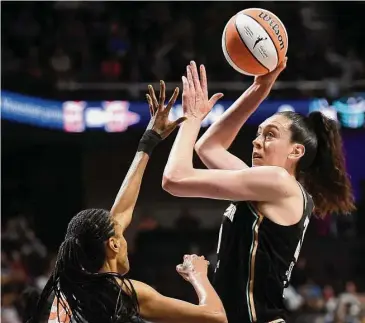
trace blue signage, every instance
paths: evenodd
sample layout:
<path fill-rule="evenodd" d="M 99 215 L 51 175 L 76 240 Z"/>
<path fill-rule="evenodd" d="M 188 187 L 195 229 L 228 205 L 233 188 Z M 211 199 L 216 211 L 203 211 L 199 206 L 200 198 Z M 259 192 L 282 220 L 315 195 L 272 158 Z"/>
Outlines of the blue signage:
<path fill-rule="evenodd" d="M 146 127 L 150 119 L 149 110 L 146 102 L 110 101 L 89 102 L 85 101 L 69 101 L 63 102 L 43 99 L 22 95 L 7 91 L 1 91 L 1 118 L 3 119 L 35 126 L 61 130 L 67 132 L 82 132 L 88 129 L 98 129 L 110 132 L 124 132 L 130 127 Z M 357 98 L 351 98 L 335 101 L 331 106 L 326 99 L 300 100 L 265 100 L 246 123 L 253 125 L 258 125 L 264 120 L 279 111 L 295 111 L 305 115 L 313 111 L 320 111 L 329 117 L 338 120 L 343 127 L 356 128 L 364 127 L 365 121 L 365 99 L 359 95 Z M 222 114 L 234 102 L 230 101 L 219 101 L 203 121 L 202 126 L 207 127 L 219 118 Z M 171 119 L 177 119 L 183 115 L 181 103 L 176 103 L 170 114 Z"/>

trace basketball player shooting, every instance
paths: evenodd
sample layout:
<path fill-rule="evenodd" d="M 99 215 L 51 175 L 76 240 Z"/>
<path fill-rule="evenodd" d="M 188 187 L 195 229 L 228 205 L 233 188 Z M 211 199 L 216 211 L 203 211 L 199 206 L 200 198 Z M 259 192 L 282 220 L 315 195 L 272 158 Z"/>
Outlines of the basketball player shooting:
<path fill-rule="evenodd" d="M 141 282 L 127 279 L 125 275 L 129 270 L 127 243 L 123 235 L 130 223 L 139 192 L 143 174 L 154 147 L 169 135 L 185 118 L 181 118 L 173 122 L 168 121 L 169 112 L 179 94 L 177 88 L 166 107 L 164 106 L 165 98 L 165 85 L 161 81 L 160 97 L 158 101 L 151 85 L 147 96 L 151 114 L 151 119 L 146 131 L 141 139 L 133 162 L 125 178 L 111 210 L 91 209 L 82 211 L 72 218 L 68 226 L 65 239 L 59 249 L 55 267 L 42 293 L 32 317 L 28 322 L 37 323 L 44 322 L 43 317 L 48 298 L 54 293 L 56 296 L 48 319 L 48 323 L 111 323 L 140 322 L 144 319 L 149 321 L 167 323 L 226 323 L 227 319 L 221 302 L 207 277 L 208 262 L 202 257 L 194 255 L 185 255 L 183 264 L 177 266 L 178 273 L 194 287 L 199 299 L 199 306 L 161 295 L 151 287 Z"/>
<path fill-rule="evenodd" d="M 229 323 L 258 322 L 285 322 L 283 291 L 288 285 L 293 267 L 297 261 L 312 212 L 322 217 L 331 212 L 346 213 L 354 210 L 353 197 L 350 182 L 346 173 L 340 133 L 336 122 L 315 111 L 306 117 L 294 112 L 279 112 L 266 120 L 258 127 L 257 136 L 253 141 L 252 168 L 228 151 L 240 128 L 268 95 L 276 79 L 286 66 L 286 59 L 273 72 L 256 78 L 251 86 L 205 133 L 196 144 L 202 121 L 222 94 L 215 94 L 209 101 L 206 72 L 204 66 L 200 66 L 200 77 L 194 61 L 187 68 L 187 77 L 183 76 L 183 108 L 186 120 L 180 128 L 168 160 L 163 177 L 162 187 L 174 196 L 207 198 L 232 201 L 224 214 L 219 234 L 217 253 L 218 257 L 213 284 L 221 298 L 226 311 Z M 201 159 L 209 169 L 197 169 L 193 167 L 192 160 L 194 147 Z"/>

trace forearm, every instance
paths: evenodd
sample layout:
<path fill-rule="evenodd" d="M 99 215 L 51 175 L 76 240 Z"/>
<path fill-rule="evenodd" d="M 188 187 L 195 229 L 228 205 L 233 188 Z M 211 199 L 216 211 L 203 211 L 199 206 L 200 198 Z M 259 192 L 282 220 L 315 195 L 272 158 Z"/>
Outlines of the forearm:
<path fill-rule="evenodd" d="M 135 157 L 122 184 L 118 193 L 111 211 L 112 216 L 116 217 L 123 221 L 126 226 L 128 226 L 131 220 L 132 214 L 138 197 L 143 176 L 145 170 L 149 159 L 149 156 L 144 152 L 141 151 L 136 153 Z"/>
<path fill-rule="evenodd" d="M 208 307 L 212 312 L 221 312 L 225 314 L 225 311 L 222 303 L 219 297 L 209 280 L 206 276 L 201 276 L 199 273 L 191 277 L 191 282 L 196 292 L 199 299 L 199 305 Z"/>
<path fill-rule="evenodd" d="M 201 121 L 193 118 L 189 118 L 182 124 L 180 128 L 170 153 L 164 172 L 164 176 L 171 177 L 177 177 L 181 175 L 184 175 L 191 170 L 193 170 L 193 162 L 192 162 L 194 146 L 201 126 Z"/>
<path fill-rule="evenodd" d="M 254 83 L 236 100 L 228 110 L 226 110 L 218 120 L 214 122 L 196 144 L 197 149 L 209 146 L 219 145 L 227 150 L 237 135 L 242 126 L 268 95 L 271 89 L 271 86 L 265 85 L 259 85 Z"/>

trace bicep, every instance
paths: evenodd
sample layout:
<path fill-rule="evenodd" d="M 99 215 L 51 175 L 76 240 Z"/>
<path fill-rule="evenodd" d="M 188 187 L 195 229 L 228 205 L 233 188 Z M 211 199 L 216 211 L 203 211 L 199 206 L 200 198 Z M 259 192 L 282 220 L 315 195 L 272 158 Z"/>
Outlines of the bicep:
<path fill-rule="evenodd" d="M 271 166 L 263 166 L 239 170 L 212 170 L 194 169 L 185 175 L 174 179 L 173 176 L 170 180 L 170 185 L 166 185 L 169 192 L 174 195 L 181 197 L 197 197 L 215 199 L 243 201 L 247 200 L 254 201 L 270 201 L 289 196 L 292 188 L 289 182 L 290 175 L 282 168 Z"/>
<path fill-rule="evenodd" d="M 110 212 L 113 219 L 121 226 L 123 231 L 125 231 L 129 226 L 131 222 L 133 214 L 134 208 L 129 208 L 122 212 L 116 212 L 116 211 L 112 209 Z"/>
<path fill-rule="evenodd" d="M 239 158 L 234 155 L 222 147 L 216 147 L 214 148 L 196 149 L 198 156 L 208 169 L 214 169 L 237 170 L 248 168 L 247 164 L 245 163 Z"/>
<path fill-rule="evenodd" d="M 151 287 L 143 283 L 136 281 L 132 281 L 132 283 L 136 292 L 140 310 L 140 314 L 143 319 L 157 323 L 161 322 L 162 323 L 193 323 L 212 322 L 215 315 L 218 319 L 221 315 L 221 313 L 213 313 L 207 310 L 202 306 L 196 305 L 180 300 L 164 296 L 159 293 Z"/>

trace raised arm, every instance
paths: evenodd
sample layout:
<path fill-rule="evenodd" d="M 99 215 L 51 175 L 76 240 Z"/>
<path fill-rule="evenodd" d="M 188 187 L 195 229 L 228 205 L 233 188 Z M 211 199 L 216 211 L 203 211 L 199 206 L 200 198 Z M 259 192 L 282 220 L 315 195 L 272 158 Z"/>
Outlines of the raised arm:
<path fill-rule="evenodd" d="M 158 102 L 153 89 L 150 85 L 149 90 L 150 95 L 147 95 L 151 116 L 150 122 L 144 134 L 141 139 L 135 156 L 133 161 L 121 186 L 111 210 L 111 214 L 121 225 L 125 229 L 130 224 L 135 206 L 139 193 L 143 175 L 152 151 L 157 144 L 168 136 L 185 118 L 180 118 L 173 122 L 168 122 L 168 116 L 171 108 L 175 102 L 179 92 L 178 88 L 176 88 L 168 104 L 164 108 L 165 96 L 165 85 L 162 80 L 160 83 L 160 93 L 159 102 Z"/>
<path fill-rule="evenodd" d="M 184 256 L 184 264 L 177 267 L 177 270 L 185 279 L 191 283 L 195 290 L 199 299 L 199 305 L 192 304 L 184 301 L 164 296 L 151 287 L 141 282 L 135 281 L 131 281 L 136 292 L 139 304 L 141 317 L 146 320 L 158 323 L 226 323 L 227 321 L 225 311 L 220 299 L 207 278 L 207 266 L 208 262 L 202 257 L 198 257 L 195 255 Z"/>
<path fill-rule="evenodd" d="M 256 77 L 254 82 L 233 104 L 229 109 L 225 111 L 219 119 L 213 123 L 195 145 L 195 149 L 200 158 L 207 167 L 213 169 L 222 169 L 237 170 L 249 167 L 243 161 L 229 152 L 228 150 L 239 131 L 246 121 L 255 111 L 262 102 L 268 95 L 277 78 L 286 65 L 286 60 L 275 69 L 272 73 Z M 202 78 L 200 82 L 205 83 L 202 87 L 207 87 L 206 80 Z"/>
<path fill-rule="evenodd" d="M 264 166 L 237 170 L 197 169 L 193 167 L 192 159 L 193 155 L 193 148 L 200 129 L 201 122 L 209 106 L 207 97 L 200 85 L 199 77 L 195 63 L 192 63 L 189 67 L 187 72 L 188 78 L 183 77 L 183 104 L 184 112 L 188 119 L 180 128 L 172 149 L 166 166 L 164 172 L 162 184 L 163 188 L 171 194 L 180 197 L 196 197 L 242 201 L 246 200 L 257 201 L 274 201 L 284 198 L 289 197 L 293 192 L 297 192 L 297 185 L 285 169 L 279 167 L 269 166 Z M 202 65 L 200 69 L 202 79 L 204 79 L 205 71 Z"/>

